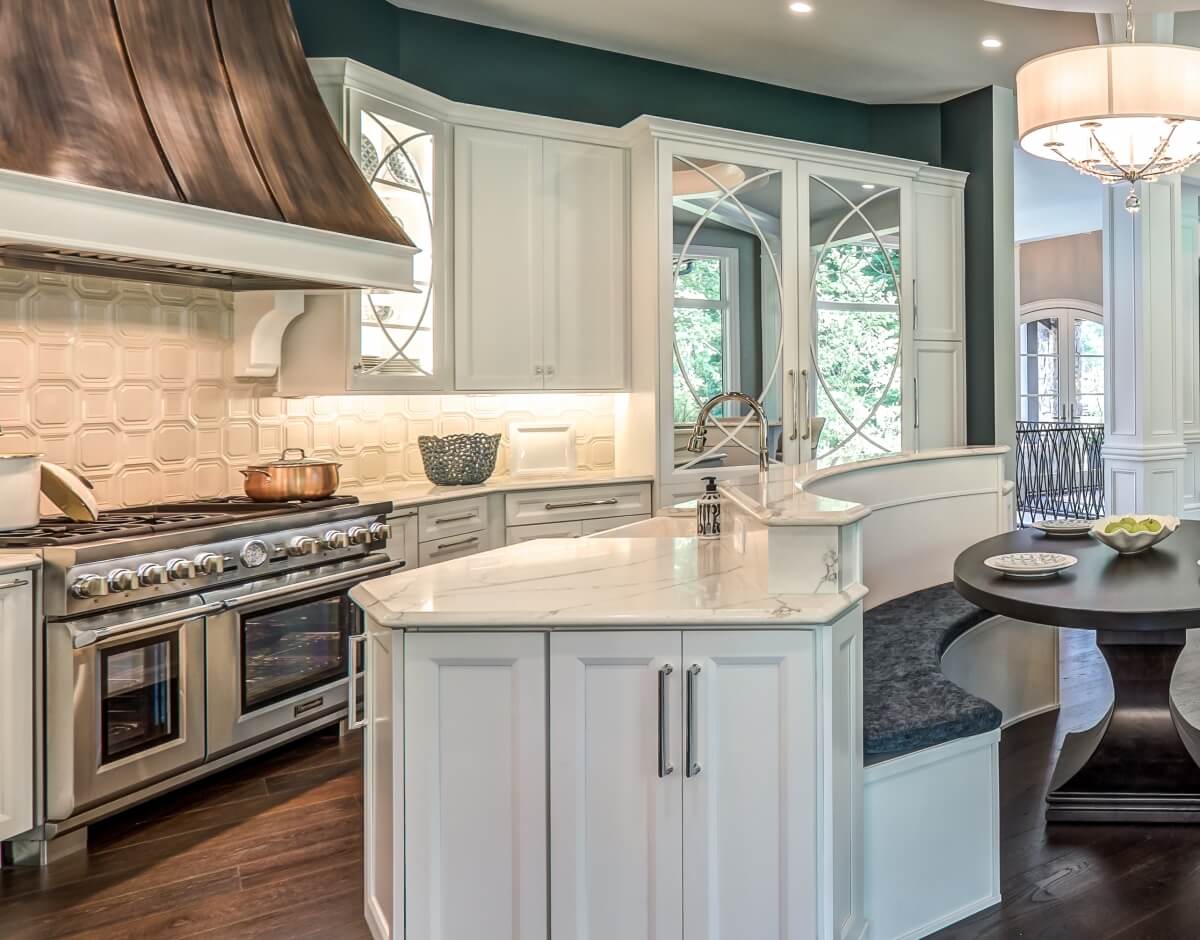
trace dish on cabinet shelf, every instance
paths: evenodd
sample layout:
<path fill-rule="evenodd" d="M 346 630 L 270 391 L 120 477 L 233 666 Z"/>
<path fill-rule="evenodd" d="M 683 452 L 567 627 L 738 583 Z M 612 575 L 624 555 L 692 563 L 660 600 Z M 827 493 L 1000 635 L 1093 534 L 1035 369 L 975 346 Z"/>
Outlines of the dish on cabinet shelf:
<path fill-rule="evenodd" d="M 578 467 L 575 423 L 559 421 L 514 421 L 509 424 L 510 470 L 512 477 L 525 477 L 575 473 Z"/>

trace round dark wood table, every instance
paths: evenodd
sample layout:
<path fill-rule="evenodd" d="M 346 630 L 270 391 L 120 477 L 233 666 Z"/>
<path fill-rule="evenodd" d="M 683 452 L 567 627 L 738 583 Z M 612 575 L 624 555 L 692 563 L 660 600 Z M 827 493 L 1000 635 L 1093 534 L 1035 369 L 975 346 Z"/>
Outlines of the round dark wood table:
<path fill-rule="evenodd" d="M 1141 555 L 1121 556 L 1089 536 L 1071 538 L 1049 537 L 1032 528 L 1003 534 L 969 547 L 954 562 L 954 584 L 961 595 L 987 611 L 1021 620 L 1069 628 L 1094 630 L 1113 682 L 1114 702 L 1104 719 L 1088 730 L 1067 735 L 1046 799 L 1048 820 L 1099 822 L 1200 822 L 1200 731 L 1182 718 L 1170 698 L 1171 677 L 1186 640 L 1186 629 L 1200 626 L 1200 522 L 1184 522 L 1173 535 Z M 984 559 L 1001 553 L 1054 551 L 1078 557 L 1078 565 L 1046 580 L 1029 581 L 1009 579 L 983 565 Z"/>

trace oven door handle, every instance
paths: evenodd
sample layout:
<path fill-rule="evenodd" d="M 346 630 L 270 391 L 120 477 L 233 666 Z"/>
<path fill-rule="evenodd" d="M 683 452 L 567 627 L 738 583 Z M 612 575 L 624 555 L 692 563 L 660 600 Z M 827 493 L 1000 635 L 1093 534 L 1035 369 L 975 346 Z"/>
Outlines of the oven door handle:
<path fill-rule="evenodd" d="M 217 601 L 182 610 L 148 617 L 108 627 L 81 630 L 68 626 L 74 649 L 83 649 L 108 639 L 149 629 L 180 624 L 222 611 L 223 605 Z"/>
<path fill-rule="evenodd" d="M 373 576 L 387 574 L 405 566 L 406 562 L 401 561 L 390 562 L 366 567 L 265 590 L 252 594 L 229 599 L 217 606 L 224 610 L 236 610 L 248 605 L 289 596 L 295 594 L 338 585 L 346 582 L 363 580 Z"/>

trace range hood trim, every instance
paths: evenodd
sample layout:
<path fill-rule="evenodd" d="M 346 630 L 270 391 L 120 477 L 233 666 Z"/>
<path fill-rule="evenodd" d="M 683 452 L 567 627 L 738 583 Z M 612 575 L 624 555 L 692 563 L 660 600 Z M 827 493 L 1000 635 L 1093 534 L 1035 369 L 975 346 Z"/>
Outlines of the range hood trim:
<path fill-rule="evenodd" d="M 179 264 L 183 269 L 200 267 L 233 272 L 249 281 L 293 282 L 298 286 L 317 284 L 348 289 L 363 287 L 413 291 L 413 247 L 104 188 L 0 168 L 0 255 L 6 246 L 28 245 L 129 258 L 133 261 Z M 146 280 L 143 271 L 121 274 L 120 262 L 112 262 L 95 274 Z"/>

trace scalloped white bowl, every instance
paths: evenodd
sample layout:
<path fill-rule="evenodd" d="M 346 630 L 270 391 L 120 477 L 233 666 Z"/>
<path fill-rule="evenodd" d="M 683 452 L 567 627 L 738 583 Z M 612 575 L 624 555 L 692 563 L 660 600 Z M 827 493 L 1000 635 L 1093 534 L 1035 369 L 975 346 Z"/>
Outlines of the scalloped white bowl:
<path fill-rule="evenodd" d="M 1125 513 L 1127 514 L 1109 516 L 1096 520 L 1090 530 L 1090 536 L 1123 555 L 1131 555 L 1143 552 L 1170 536 L 1179 528 L 1180 520 L 1173 516 Z M 1129 516 L 1139 522 L 1151 519 L 1158 521 L 1162 527 L 1157 533 L 1142 532 L 1133 534 L 1123 530 L 1110 534 L 1104 532 L 1104 527 Z"/>

